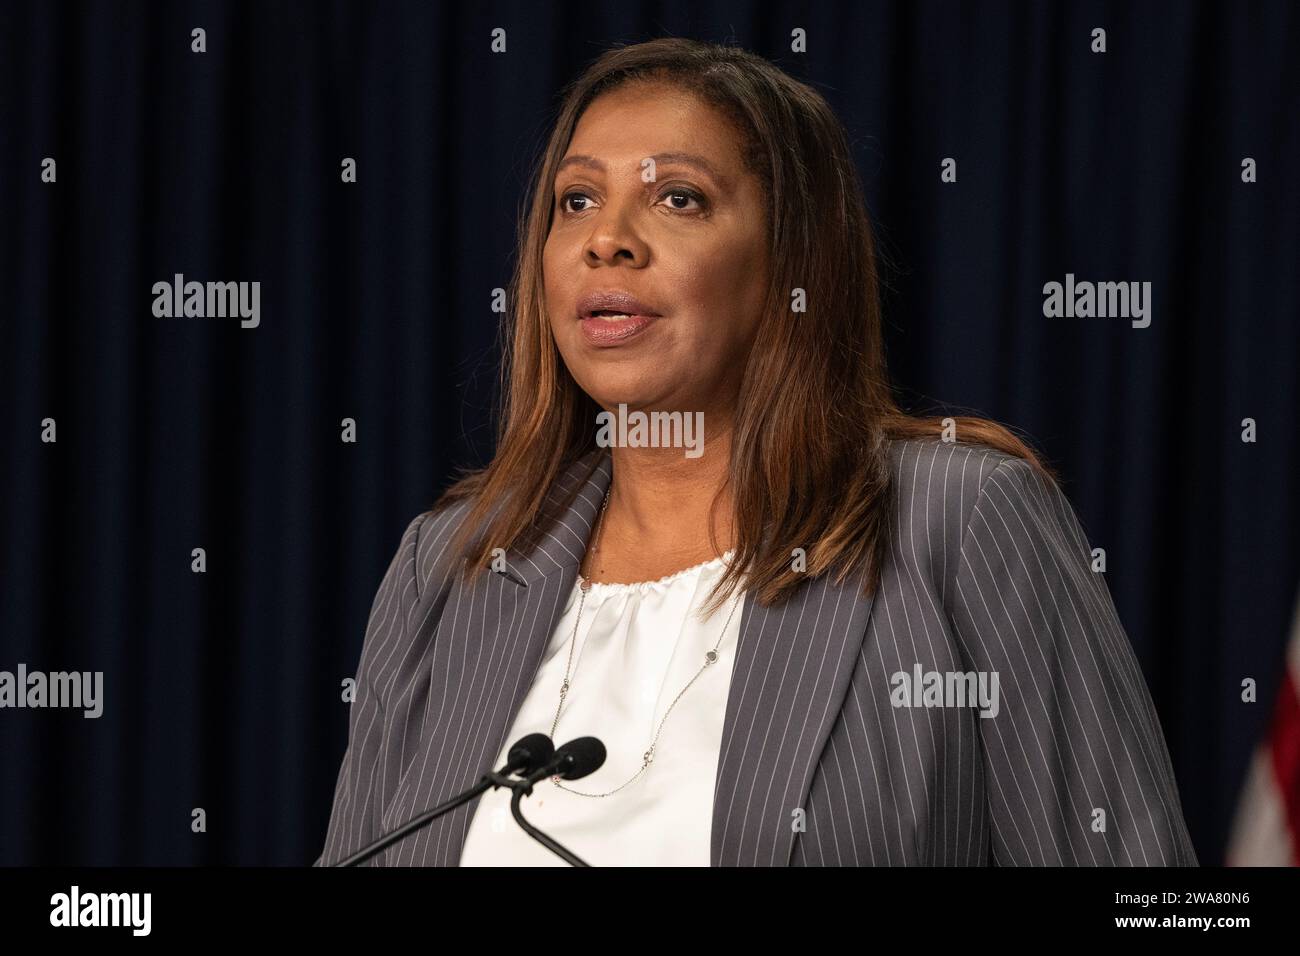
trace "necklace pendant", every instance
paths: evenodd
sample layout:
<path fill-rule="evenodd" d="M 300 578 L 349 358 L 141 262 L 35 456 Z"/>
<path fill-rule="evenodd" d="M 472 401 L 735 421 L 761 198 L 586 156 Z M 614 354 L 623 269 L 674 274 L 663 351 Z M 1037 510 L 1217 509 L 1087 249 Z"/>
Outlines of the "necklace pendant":
<path fill-rule="evenodd" d="M 716 662 L 718 658 L 717 652 L 713 650 L 710 650 L 706 653 L 705 658 L 706 664 L 712 664 Z"/>

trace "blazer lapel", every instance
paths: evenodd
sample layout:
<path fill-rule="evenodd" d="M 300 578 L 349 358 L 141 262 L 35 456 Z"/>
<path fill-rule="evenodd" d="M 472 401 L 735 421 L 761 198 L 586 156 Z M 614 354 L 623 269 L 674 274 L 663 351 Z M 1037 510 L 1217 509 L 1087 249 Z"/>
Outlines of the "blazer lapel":
<path fill-rule="evenodd" d="M 859 581 L 852 575 L 841 585 L 824 577 L 807 581 L 785 605 L 767 609 L 746 597 L 724 723 L 712 819 L 711 862 L 713 866 L 789 866 L 797 835 L 804 827 L 809 786 L 834 723 L 840 714 L 864 637 L 875 595 L 863 596 Z"/>
<path fill-rule="evenodd" d="M 397 797 L 385 815 L 385 827 L 393 827 L 466 789 L 492 768 L 538 669 L 545 649 L 575 578 L 592 526 L 613 470 L 609 457 L 602 451 L 587 454 L 568 467 L 547 498 L 544 513 L 558 516 L 539 543 L 525 551 L 509 551 L 502 571 L 455 579 L 437 625 L 429 677 L 430 692 L 422 736 L 422 752 L 408 767 L 399 783 Z M 457 865 L 471 815 L 479 802 L 476 798 L 384 852 L 386 865 Z"/>

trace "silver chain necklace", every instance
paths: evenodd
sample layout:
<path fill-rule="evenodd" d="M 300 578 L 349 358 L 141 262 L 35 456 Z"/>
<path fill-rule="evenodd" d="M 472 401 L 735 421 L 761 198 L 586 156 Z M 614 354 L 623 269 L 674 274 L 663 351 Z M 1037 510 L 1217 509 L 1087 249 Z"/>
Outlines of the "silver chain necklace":
<path fill-rule="evenodd" d="M 559 775 L 553 775 L 550 780 L 558 788 L 577 795 L 592 797 L 605 797 L 618 792 L 633 782 L 649 767 L 654 757 L 655 747 L 665 722 L 677 702 L 703 672 L 718 660 L 718 648 L 727 632 L 736 608 L 741 602 L 735 599 L 724 625 L 713 648 L 706 652 L 704 662 L 696 673 L 677 694 L 663 716 L 648 748 L 643 754 L 641 767 L 623 784 L 613 790 L 603 793 L 593 793 L 581 791 L 562 785 Z M 564 679 L 559 692 L 559 701 L 550 733 L 553 739 L 564 702 L 571 687 L 570 673 L 575 645 L 585 597 L 593 582 L 583 576 L 579 567 L 578 577 L 580 590 L 578 611 L 574 625 Z M 606 492 L 598 520 L 593 557 L 598 553 L 604 522 L 604 517 L 612 489 L 612 485 Z"/>

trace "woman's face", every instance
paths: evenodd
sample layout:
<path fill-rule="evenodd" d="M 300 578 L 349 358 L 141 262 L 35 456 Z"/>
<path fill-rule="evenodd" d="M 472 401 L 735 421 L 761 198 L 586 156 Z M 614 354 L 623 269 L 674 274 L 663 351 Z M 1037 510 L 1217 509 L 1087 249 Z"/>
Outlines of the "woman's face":
<path fill-rule="evenodd" d="M 633 83 L 598 96 L 581 116 L 554 184 L 553 216 L 543 260 L 546 303 L 554 339 L 573 378 L 601 407 L 693 412 L 711 413 L 729 418 L 758 323 L 767 281 L 766 222 L 762 185 L 742 164 L 740 137 L 721 113 L 677 87 Z"/>

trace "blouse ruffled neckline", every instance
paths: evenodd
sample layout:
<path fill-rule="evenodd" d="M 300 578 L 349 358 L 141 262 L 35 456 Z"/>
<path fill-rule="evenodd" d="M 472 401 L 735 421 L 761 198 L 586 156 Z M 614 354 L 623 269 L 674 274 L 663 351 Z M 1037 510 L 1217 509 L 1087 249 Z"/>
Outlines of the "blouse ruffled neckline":
<path fill-rule="evenodd" d="M 588 594 L 647 593 L 653 590 L 662 590 L 682 578 L 723 566 L 734 554 L 734 548 L 710 560 L 687 567 L 655 580 L 636 582 L 590 582 Z M 574 586 L 580 587 L 586 579 L 579 572 Z"/>

